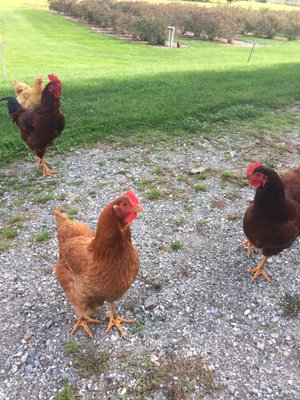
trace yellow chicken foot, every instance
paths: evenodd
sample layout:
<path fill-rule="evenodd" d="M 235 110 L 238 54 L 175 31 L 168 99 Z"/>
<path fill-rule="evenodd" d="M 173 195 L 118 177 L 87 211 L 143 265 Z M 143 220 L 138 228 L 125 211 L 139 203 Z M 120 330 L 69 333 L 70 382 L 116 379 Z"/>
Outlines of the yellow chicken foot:
<path fill-rule="evenodd" d="M 121 317 L 118 317 L 116 313 L 114 304 L 112 303 L 110 303 L 110 307 L 111 311 L 109 315 L 108 314 L 109 322 L 104 334 L 107 334 L 112 327 L 115 326 L 117 327 L 122 337 L 123 336 L 124 338 L 125 334 L 124 331 L 121 325 L 121 322 L 126 323 L 131 323 L 134 321 L 126 319 L 125 319 Z"/>
<path fill-rule="evenodd" d="M 51 170 L 50 169 L 47 165 L 45 160 L 42 158 L 38 158 L 38 167 L 42 166 L 43 170 L 42 178 L 49 176 L 54 176 L 55 174 L 55 172 Z"/>
<path fill-rule="evenodd" d="M 83 316 L 79 317 L 77 322 L 72 330 L 70 334 L 70 336 L 76 332 L 79 327 L 83 327 L 83 328 L 88 335 L 89 335 L 92 339 L 93 335 L 89 328 L 87 324 L 90 323 L 100 323 L 100 321 L 93 319 L 90 318 L 86 316 Z"/>
<path fill-rule="evenodd" d="M 239 247 L 246 246 L 247 246 L 247 255 L 249 258 L 252 251 L 256 251 L 256 247 L 254 245 L 253 246 L 249 240 L 247 240 L 243 242 L 239 245 Z"/>
<path fill-rule="evenodd" d="M 249 269 L 248 272 L 255 272 L 251 280 L 252 281 L 256 280 L 259 275 L 263 275 L 263 276 L 267 281 L 271 281 L 271 280 L 265 271 L 264 267 L 268 257 L 264 257 L 260 262 L 257 267 L 253 268 L 254 269 Z"/>

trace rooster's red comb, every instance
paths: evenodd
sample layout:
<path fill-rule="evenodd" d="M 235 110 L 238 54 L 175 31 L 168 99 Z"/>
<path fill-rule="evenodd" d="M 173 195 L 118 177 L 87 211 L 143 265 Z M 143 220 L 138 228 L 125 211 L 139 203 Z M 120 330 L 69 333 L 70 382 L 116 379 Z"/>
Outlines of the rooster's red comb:
<path fill-rule="evenodd" d="M 57 76 L 53 74 L 49 74 L 48 77 L 48 79 L 52 82 L 56 83 L 58 86 L 62 86 L 62 82 L 60 80 Z"/>
<path fill-rule="evenodd" d="M 250 176 L 252 175 L 254 170 L 258 167 L 261 166 L 261 163 L 257 161 L 255 162 L 250 164 L 247 170 L 246 175 L 246 176 Z"/>
<path fill-rule="evenodd" d="M 134 205 L 135 205 L 139 204 L 139 200 L 138 199 L 132 191 L 127 191 L 125 194 L 126 197 L 130 199 L 133 204 Z"/>

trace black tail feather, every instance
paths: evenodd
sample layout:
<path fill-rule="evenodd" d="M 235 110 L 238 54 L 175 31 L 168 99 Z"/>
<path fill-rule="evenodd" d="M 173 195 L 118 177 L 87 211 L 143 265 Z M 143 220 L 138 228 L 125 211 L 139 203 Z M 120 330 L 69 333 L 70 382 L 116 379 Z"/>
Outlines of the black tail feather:
<path fill-rule="evenodd" d="M 13 97 L 3 97 L 5 98 L 1 98 L 0 101 L 7 101 L 7 105 L 9 113 L 12 114 L 16 111 L 21 107 L 21 104 Z"/>

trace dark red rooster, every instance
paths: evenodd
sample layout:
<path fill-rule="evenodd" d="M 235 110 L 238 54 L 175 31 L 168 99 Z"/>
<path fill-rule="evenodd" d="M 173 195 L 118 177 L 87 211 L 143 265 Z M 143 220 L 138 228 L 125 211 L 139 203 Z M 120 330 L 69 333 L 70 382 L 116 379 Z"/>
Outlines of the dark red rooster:
<path fill-rule="evenodd" d="M 249 270 L 249 272 L 254 272 L 253 281 L 261 274 L 268 280 L 270 279 L 264 269 L 268 257 L 278 254 L 285 249 L 291 246 L 300 233 L 300 167 L 280 177 L 273 169 L 262 166 L 258 161 L 248 166 L 247 175 L 250 185 L 256 188 L 256 192 L 255 197 L 248 207 L 245 213 L 243 223 L 244 232 L 248 239 L 250 244 L 262 250 L 264 257 L 260 262 L 257 267 Z"/>
<path fill-rule="evenodd" d="M 29 147 L 38 157 L 38 166 L 42 166 L 43 170 L 43 174 L 42 177 L 51 176 L 55 173 L 50 170 L 45 161 L 44 156 L 47 149 L 54 139 L 63 131 L 65 124 L 65 119 L 63 114 L 60 110 L 60 99 L 62 86 L 61 82 L 55 75 L 51 74 L 48 77 L 50 81 L 43 90 L 41 96 L 41 103 L 40 107 L 34 110 L 30 110 L 22 107 L 16 99 L 12 97 L 1 98 L 0 101 L 6 100 L 8 105 L 8 110 L 13 121 L 18 125 L 22 139 L 26 142 Z"/>

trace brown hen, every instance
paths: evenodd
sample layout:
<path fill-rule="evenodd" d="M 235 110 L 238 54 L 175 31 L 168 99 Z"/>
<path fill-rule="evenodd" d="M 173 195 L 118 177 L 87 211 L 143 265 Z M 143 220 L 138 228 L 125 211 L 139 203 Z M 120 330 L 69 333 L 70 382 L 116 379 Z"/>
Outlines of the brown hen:
<path fill-rule="evenodd" d="M 105 334 L 115 325 L 123 336 L 124 332 L 120 322 L 133 322 L 117 316 L 114 306 L 114 302 L 122 297 L 130 287 L 135 279 L 139 269 L 139 257 L 131 242 L 130 224 L 136 217 L 138 212 L 144 211 L 134 193 L 129 191 L 123 196 L 118 198 L 107 205 L 102 212 L 99 218 L 96 233 L 94 233 L 84 224 L 72 221 L 58 211 L 55 212 L 58 225 L 58 234 L 60 254 L 60 258 L 56 265 L 56 276 L 65 293 L 66 297 L 73 306 L 78 316 L 78 320 L 71 333 L 72 335 L 81 325 L 90 337 L 92 334 L 88 326 L 89 322 L 100 322 L 90 317 L 95 308 L 102 305 L 107 300 L 110 304 L 109 322 Z"/>

